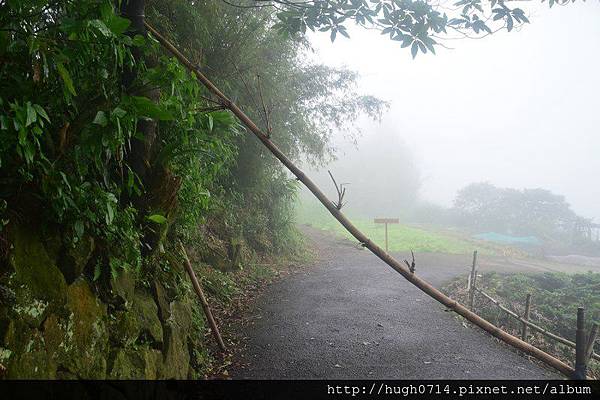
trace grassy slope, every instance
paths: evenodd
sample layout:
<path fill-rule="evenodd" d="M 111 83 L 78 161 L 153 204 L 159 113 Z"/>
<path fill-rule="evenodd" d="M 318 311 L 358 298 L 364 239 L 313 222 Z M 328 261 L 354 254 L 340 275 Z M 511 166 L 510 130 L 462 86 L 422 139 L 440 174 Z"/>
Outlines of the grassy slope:
<path fill-rule="evenodd" d="M 488 243 L 471 239 L 466 236 L 454 232 L 431 229 L 404 224 L 388 225 L 388 231 L 389 251 L 403 252 L 412 250 L 416 252 L 435 252 L 457 254 L 470 254 L 476 249 L 483 254 L 497 254 L 502 252 L 502 247 Z M 338 235 L 352 239 L 351 235 L 330 215 L 326 209 L 315 200 L 309 200 L 303 199 L 297 206 L 296 212 L 297 222 L 301 224 L 306 224 L 324 230 L 330 231 Z M 385 225 L 372 223 L 374 220 L 348 214 L 354 225 L 380 246 L 385 246 Z"/>

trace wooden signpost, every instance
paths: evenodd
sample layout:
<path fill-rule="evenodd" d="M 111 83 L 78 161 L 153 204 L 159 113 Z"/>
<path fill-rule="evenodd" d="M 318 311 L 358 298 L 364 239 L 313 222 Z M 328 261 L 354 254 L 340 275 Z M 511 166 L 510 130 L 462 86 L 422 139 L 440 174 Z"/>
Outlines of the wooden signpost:
<path fill-rule="evenodd" d="M 380 224 L 385 224 L 385 249 L 387 253 L 388 251 L 388 224 L 399 224 L 399 219 L 397 218 L 375 218 L 373 223 Z"/>

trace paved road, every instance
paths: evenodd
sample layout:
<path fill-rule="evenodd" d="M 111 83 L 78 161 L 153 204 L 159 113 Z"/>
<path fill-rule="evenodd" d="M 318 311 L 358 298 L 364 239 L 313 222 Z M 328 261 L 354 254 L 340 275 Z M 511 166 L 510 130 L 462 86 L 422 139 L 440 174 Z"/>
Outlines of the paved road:
<path fill-rule="evenodd" d="M 230 373 L 233 378 L 318 379 L 538 379 L 560 377 L 520 356 L 481 331 L 464 326 L 452 313 L 444 311 L 444 307 L 420 291 L 366 250 L 359 249 L 349 241 L 334 238 L 328 234 L 306 228 L 306 234 L 313 242 L 319 254 L 318 261 L 310 268 L 282 279 L 268 288 L 255 303 L 250 320 L 241 329 L 245 346 L 235 360 Z M 417 256 L 417 273 L 437 286 L 457 274 L 467 273 L 470 260 L 468 256 L 421 254 Z"/>

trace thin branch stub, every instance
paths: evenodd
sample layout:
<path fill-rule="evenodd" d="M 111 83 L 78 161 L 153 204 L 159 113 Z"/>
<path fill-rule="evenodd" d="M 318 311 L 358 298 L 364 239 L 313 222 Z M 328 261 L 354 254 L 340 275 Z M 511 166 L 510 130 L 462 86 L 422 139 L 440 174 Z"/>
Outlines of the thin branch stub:
<path fill-rule="evenodd" d="M 404 261 L 407 266 L 408 267 L 410 272 L 413 273 L 415 272 L 416 263 L 415 261 L 415 257 L 413 252 L 411 249 L 412 262 L 410 263 L 405 259 Z"/>
<path fill-rule="evenodd" d="M 343 183 L 339 185 L 338 185 L 331 172 L 328 169 L 328 173 L 332 180 L 336 189 L 338 196 L 338 200 L 337 202 L 333 201 L 332 202 L 334 206 L 337 210 L 341 210 L 342 208 L 346 203 L 343 202 L 343 199 L 346 192 L 346 188 L 343 186 L 348 184 L 347 183 Z"/>

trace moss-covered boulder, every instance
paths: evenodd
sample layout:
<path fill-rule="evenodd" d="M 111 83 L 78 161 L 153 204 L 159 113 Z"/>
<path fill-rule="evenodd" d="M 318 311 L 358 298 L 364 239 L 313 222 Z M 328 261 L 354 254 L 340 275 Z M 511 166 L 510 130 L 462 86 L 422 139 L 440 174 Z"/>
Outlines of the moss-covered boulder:
<path fill-rule="evenodd" d="M 166 291 L 163 285 L 157 281 L 153 281 L 153 292 L 154 298 L 158 307 L 159 317 L 162 322 L 166 322 L 171 316 L 170 305 L 167 299 L 168 299 Z"/>
<path fill-rule="evenodd" d="M 12 303 L 9 307 L 8 314 L 10 317 L 26 323 L 33 328 L 39 328 L 51 309 L 48 302 L 35 297 L 28 285 L 20 283 L 16 283 L 14 286 L 14 299 Z"/>
<path fill-rule="evenodd" d="M 188 332 L 183 331 L 178 325 L 171 321 L 165 326 L 165 347 L 163 352 L 164 358 L 164 367 L 160 379 L 185 379 L 188 377 L 188 373 L 190 362 L 190 356 L 188 346 Z"/>
<path fill-rule="evenodd" d="M 67 282 L 71 283 L 81 276 L 95 249 L 95 243 L 93 238 L 89 236 L 84 236 L 80 241 L 73 246 L 66 249 L 62 258 L 59 264 L 61 270 Z"/>
<path fill-rule="evenodd" d="M 112 357 L 112 365 L 109 377 L 112 379 L 157 379 L 158 373 L 162 366 L 162 354 L 157 350 L 146 347 L 132 349 L 116 349 Z"/>
<path fill-rule="evenodd" d="M 135 343 L 140 335 L 140 325 L 137 318 L 132 311 L 116 311 L 112 313 L 112 320 L 110 324 L 110 336 L 111 344 L 121 347 L 126 347 Z"/>
<path fill-rule="evenodd" d="M 137 323 L 140 329 L 140 334 L 153 343 L 154 347 L 161 347 L 163 342 L 163 328 L 158 316 L 158 308 L 152 296 L 142 291 L 136 291 L 132 307 L 132 312 L 137 320 Z"/>
<path fill-rule="evenodd" d="M 50 314 L 44 322 L 43 329 L 43 334 L 46 347 L 46 351 L 48 356 L 54 363 L 59 364 L 64 357 L 63 355 L 65 348 L 65 344 L 66 324 L 62 319 L 55 314 Z"/>
<path fill-rule="evenodd" d="M 163 336 L 163 327 L 159 316 L 165 314 L 167 311 L 158 307 L 153 297 L 141 290 L 137 290 L 132 298 L 131 306 L 130 310 L 123 310 L 113 311 L 110 326 L 111 338 L 111 342 L 115 345 L 126 348 L 134 343 L 139 344 L 149 344 L 154 348 L 162 348 L 164 339 Z"/>
<path fill-rule="evenodd" d="M 66 282 L 63 275 L 56 265 L 56 260 L 51 258 L 45 248 L 36 230 L 32 229 L 16 228 L 14 234 L 14 250 L 11 255 L 10 260 L 13 267 L 16 273 L 16 279 L 23 284 L 27 285 L 35 297 L 46 301 L 60 304 L 64 303 L 66 296 Z"/>
<path fill-rule="evenodd" d="M 175 324 L 184 332 L 189 333 L 192 326 L 192 307 L 189 301 L 187 299 L 183 301 L 174 301 L 170 303 L 171 316 L 170 320 Z"/>
<path fill-rule="evenodd" d="M 52 379 L 56 377 L 56 364 L 47 356 L 45 341 L 42 335 L 38 330 L 30 328 L 28 325 L 18 320 L 13 320 L 10 325 L 5 340 L 5 345 L 4 354 L 10 355 L 6 361 L 7 373 L 6 377 L 9 379 Z"/>
<path fill-rule="evenodd" d="M 126 309 L 130 308 L 134 301 L 135 295 L 135 276 L 133 272 L 127 271 L 122 271 L 114 277 L 111 278 L 110 282 L 110 286 L 112 294 L 117 299 L 118 303 L 123 304 Z"/>
<path fill-rule="evenodd" d="M 190 363 L 190 336 L 194 328 L 192 307 L 188 299 L 181 301 L 172 301 L 169 305 L 171 316 L 165 325 L 165 346 L 163 351 L 164 357 L 164 366 L 163 379 L 187 379 L 189 375 Z"/>
<path fill-rule="evenodd" d="M 67 308 L 69 315 L 66 324 L 62 324 L 64 342 L 58 347 L 62 349 L 60 360 L 64 368 L 84 379 L 103 379 L 106 375 L 106 355 L 108 351 L 108 331 L 106 325 L 106 308 L 96 297 L 92 292 L 88 283 L 83 279 L 79 279 L 68 287 L 67 294 Z"/>

